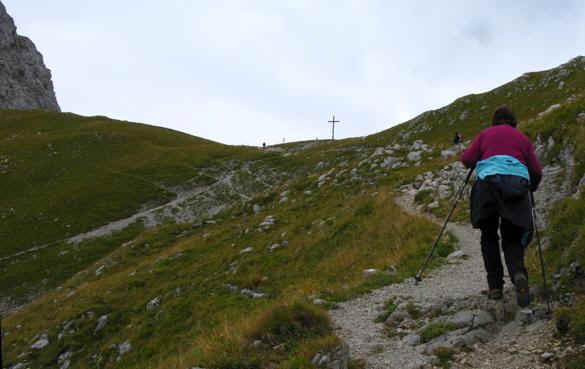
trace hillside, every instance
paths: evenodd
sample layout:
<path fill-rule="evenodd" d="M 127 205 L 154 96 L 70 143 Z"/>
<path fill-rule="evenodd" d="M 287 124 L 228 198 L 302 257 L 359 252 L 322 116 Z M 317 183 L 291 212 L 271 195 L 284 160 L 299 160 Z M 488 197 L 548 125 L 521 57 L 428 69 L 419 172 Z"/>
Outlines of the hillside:
<path fill-rule="evenodd" d="M 132 237 L 144 227 L 162 223 L 167 215 L 164 211 L 171 211 L 187 221 L 214 214 L 222 208 L 229 199 L 239 198 L 241 192 L 254 192 L 267 188 L 261 181 L 272 176 L 263 177 L 260 158 L 270 161 L 273 155 L 260 153 L 257 149 L 226 146 L 166 129 L 139 124 L 111 120 L 103 117 L 85 117 L 59 113 L 2 111 L 0 115 L 0 174 L 3 178 L 0 182 L 0 236 L 4 240 L 0 255 L 0 259 L 13 267 L 4 268 L 0 282 L 3 296 L 21 297 L 35 292 L 40 282 L 48 286 L 55 286 L 106 253 L 112 250 L 111 246 L 99 245 L 84 246 L 83 256 L 65 256 L 59 258 L 59 267 L 55 268 L 53 251 L 71 242 L 73 237 L 95 229 L 115 221 L 127 219 L 126 237 Z M 258 169 L 259 177 L 247 180 L 232 174 L 239 171 L 243 173 L 250 168 Z M 143 214 L 145 221 L 129 218 L 137 213 L 155 209 L 159 211 Z M 226 185 L 222 182 L 230 172 L 234 179 Z M 229 169 L 217 170 L 220 162 Z M 174 206 L 159 208 L 168 203 Z M 39 262 L 36 251 L 42 254 Z"/>
<path fill-rule="evenodd" d="M 380 287 L 404 282 L 413 275 L 438 232 L 438 226 L 417 212 L 443 217 L 466 172 L 456 161 L 460 147 L 450 145 L 453 132 L 459 131 L 467 141 L 487 125 L 493 110 L 505 102 L 517 112 L 522 128 L 534 141 L 546 172 L 541 190 L 536 193 L 541 230 L 544 235 L 549 276 L 555 285 L 555 318 L 570 321 L 564 345 L 582 344 L 585 324 L 583 218 L 585 210 L 584 187 L 585 58 L 579 57 L 553 70 L 530 73 L 489 92 L 463 97 L 439 110 L 427 112 L 403 124 L 362 139 L 286 144 L 268 151 L 225 146 L 156 127 L 56 113 L 2 112 L 0 158 L 0 196 L 3 239 L 10 240 L 2 251 L 2 296 L 10 296 L 9 306 L 36 299 L 7 316 L 5 341 L 9 367 L 112 368 L 310 368 L 333 363 L 322 357 L 345 357 L 356 348 L 345 346 L 336 335 L 326 310 L 344 306 Z M 433 266 L 443 266 L 458 242 L 454 234 L 446 235 Z M 562 367 L 581 362 L 577 353 L 558 356 L 553 364 Z M 539 281 L 535 247 L 530 248 L 530 280 Z M 467 220 L 465 200 L 454 217 L 464 224 Z M 350 367 L 368 366 L 368 357 L 354 357 Z M 132 218 L 135 222 L 116 227 L 111 222 Z M 404 209 L 404 197 L 410 197 L 415 203 Z M 71 238 L 95 229 L 102 230 L 85 237 Z M 481 304 L 480 290 L 470 299 Z"/>

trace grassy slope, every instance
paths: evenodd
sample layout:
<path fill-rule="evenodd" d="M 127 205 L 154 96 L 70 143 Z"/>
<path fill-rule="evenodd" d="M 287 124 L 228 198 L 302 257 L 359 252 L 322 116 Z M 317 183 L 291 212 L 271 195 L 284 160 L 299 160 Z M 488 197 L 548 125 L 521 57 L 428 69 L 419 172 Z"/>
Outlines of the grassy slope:
<path fill-rule="evenodd" d="M 17 302 L 26 301 L 45 290 L 53 288 L 141 232 L 142 224 L 136 224 L 117 235 L 97 241 L 87 241 L 75 248 L 68 247 L 63 239 L 133 214 L 147 204 L 151 206 L 169 201 L 176 196 L 167 189 L 190 182 L 190 186 L 209 182 L 209 178 L 201 174 L 198 168 L 212 167 L 221 161 L 232 159 L 244 160 L 256 159 L 274 162 L 278 155 L 262 153 L 255 149 L 223 145 L 167 129 L 97 117 L 87 117 L 58 113 L 0 111 L 0 237 L 2 241 L 0 259 L 35 246 L 51 244 L 49 248 L 0 263 L 0 296 L 10 296 Z"/>
<path fill-rule="evenodd" d="M 120 248 L 108 257 L 67 282 L 62 289 L 37 300 L 22 312 L 8 318 L 8 359 L 14 361 L 21 352 L 29 351 L 31 340 L 39 332 L 47 332 L 52 341 L 47 349 L 29 354 L 33 367 L 54 366 L 58 352 L 84 350 L 73 355 L 74 367 L 113 367 L 118 353 L 113 345 L 129 340 L 135 348 L 124 356 L 118 367 L 164 368 L 189 367 L 197 364 L 227 368 L 254 368 L 261 356 L 272 355 L 271 360 L 286 368 L 310 368 L 308 361 L 322 347 L 336 344 L 336 339 L 319 311 L 305 305 L 312 296 L 320 296 L 332 301 L 347 298 L 411 274 L 436 232 L 437 226 L 404 215 L 392 203 L 392 190 L 425 171 L 438 168 L 450 162 L 440 159 L 438 150 L 449 145 L 455 129 L 469 139 L 486 125 L 494 108 L 506 102 L 517 111 L 523 127 L 532 137 L 555 133 L 555 117 L 564 122 L 565 108 L 532 124 L 538 113 L 580 91 L 585 85 L 585 71 L 582 66 L 574 70 L 568 68 L 564 89 L 558 89 L 558 80 L 550 80 L 550 72 L 532 73 L 488 93 L 458 99 L 453 105 L 367 138 L 365 143 L 372 147 L 398 142 L 408 143 L 419 137 L 439 148 L 421 166 L 393 171 L 389 177 L 377 177 L 372 173 L 362 173 L 367 178 L 361 185 L 351 184 L 319 190 L 315 188 L 316 177 L 306 177 L 288 184 L 290 202 L 277 208 L 278 197 L 275 192 L 254 200 L 270 209 L 264 213 L 250 216 L 250 206 L 225 213 L 219 224 L 193 230 L 188 226 L 167 226 L 147 231 L 137 230 L 129 238 L 137 238 L 131 246 Z M 273 165 L 302 173 L 320 161 L 340 163 L 345 160 L 355 163 L 364 157 L 347 148 L 361 143 L 361 139 L 336 142 L 324 142 L 290 157 L 272 156 L 268 160 Z M 581 200 L 568 201 L 557 210 L 550 233 L 579 244 L 584 229 L 577 221 L 584 207 Z M 391 264 L 400 265 L 398 277 L 382 275 L 366 280 L 360 272 L 367 267 L 383 268 Z M 255 300 L 232 292 L 225 283 L 269 293 L 272 298 Z M 267 232 L 243 232 L 246 228 L 254 229 L 267 213 L 275 215 L 279 221 L 274 229 Z M 261 346 L 252 350 L 250 343 L 259 338 L 270 344 L 285 343 L 285 350 L 277 351 Z M 285 335 L 268 334 L 278 327 L 298 327 L 298 319 L 313 322 L 300 331 L 290 328 Z M 109 314 L 110 322 L 102 333 L 94 335 L 96 320 L 101 314 Z M 289 247 L 270 254 L 265 247 L 285 239 L 289 241 Z M 145 304 L 157 295 L 162 297 L 161 309 L 148 312 Z M 60 341 L 56 337 L 67 321 L 74 321 L 73 330 Z M 574 221 L 569 237 L 553 228 L 570 221 Z M 423 122 L 428 128 L 406 138 L 400 138 L 403 133 L 418 130 Z M 567 260 L 554 256 L 554 248 L 548 255 L 560 267 Z M 102 265 L 107 265 L 106 273 L 97 278 L 95 271 Z M 254 247 L 254 253 L 240 255 L 239 251 L 248 246 Z M 584 315 L 578 309 L 570 312 L 579 322 Z M 571 111 L 578 113 L 583 106 L 581 100 Z M 233 275 L 231 271 L 235 261 L 239 267 Z M 303 193 L 308 189 L 314 192 L 310 197 Z M 375 190 L 367 182 L 377 183 Z M 458 119 L 465 110 L 465 120 Z"/>
<path fill-rule="evenodd" d="M 52 341 L 50 347 L 29 357 L 34 360 L 33 368 L 51 365 L 58 353 L 83 347 L 84 351 L 75 355 L 75 368 L 114 367 L 117 354 L 110 346 L 129 340 L 136 349 L 131 351 L 117 367 L 149 367 L 172 368 L 198 364 L 215 367 L 252 367 L 269 352 L 262 348 L 251 352 L 248 346 L 252 340 L 262 335 L 262 322 L 282 307 L 305 303 L 311 295 L 318 295 L 334 302 L 411 275 L 430 244 L 437 227 L 427 221 L 406 216 L 393 204 L 389 186 L 373 191 L 351 185 L 323 190 L 311 197 L 304 194 L 306 188 L 314 189 L 314 185 L 291 190 L 288 204 L 268 211 L 278 219 L 274 228 L 264 232 L 254 231 L 268 213 L 243 217 L 248 208 L 234 209 L 219 220 L 219 224 L 193 229 L 188 225 L 168 226 L 142 233 L 132 245 L 121 248 L 108 257 L 66 283 L 61 290 L 47 295 L 7 321 L 9 358 L 15 358 L 38 332 L 47 332 Z M 317 350 L 335 340 L 327 329 L 306 342 L 287 339 L 287 349 L 274 355 L 275 362 L 306 363 Z M 361 270 L 372 267 L 383 269 L 390 265 L 399 265 L 399 273 L 393 277 L 384 274 L 365 280 Z M 269 299 L 251 299 L 229 290 L 227 284 L 271 294 Z M 103 332 L 93 336 L 97 318 L 108 313 L 111 321 Z M 76 331 L 60 341 L 56 338 L 65 323 L 73 320 Z M 145 305 L 156 296 L 163 298 L 161 308 L 148 312 Z M 265 248 L 284 239 L 290 243 L 288 247 L 271 253 Z M 99 367 L 90 357 L 96 352 L 103 356 Z M 107 265 L 107 271 L 97 278 L 95 271 L 102 265 Z M 253 253 L 239 254 L 246 247 L 254 247 Z M 277 198 L 264 204 L 269 208 L 279 202 Z M 235 261 L 238 269 L 231 274 Z M 95 313 L 90 319 L 88 311 Z"/>
<path fill-rule="evenodd" d="M 174 197 L 166 188 L 178 185 L 198 176 L 197 168 L 211 165 L 213 161 L 225 158 L 237 158 L 243 160 L 260 156 L 256 150 L 226 146 L 171 130 L 99 117 L 86 118 L 70 114 L 35 112 L 22 112 L 0 111 L 0 158 L 7 160 L 0 171 L 0 236 L 3 240 L 0 257 L 10 255 L 28 248 L 62 239 L 133 214 L 145 204 L 162 203 Z"/>

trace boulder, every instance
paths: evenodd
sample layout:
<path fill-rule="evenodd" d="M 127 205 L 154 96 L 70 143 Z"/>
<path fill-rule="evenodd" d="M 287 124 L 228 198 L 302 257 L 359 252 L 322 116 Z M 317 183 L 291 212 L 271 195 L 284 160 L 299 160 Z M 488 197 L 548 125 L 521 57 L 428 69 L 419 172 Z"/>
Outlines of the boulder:
<path fill-rule="evenodd" d="M 35 342 L 31 345 L 31 348 L 35 350 L 40 350 L 44 348 L 49 345 L 50 342 L 47 334 L 41 334 L 34 339 Z"/>
<path fill-rule="evenodd" d="M 131 350 L 132 348 L 131 342 L 128 340 L 118 345 L 119 353 L 120 356 L 123 355 Z"/>
<path fill-rule="evenodd" d="M 449 158 L 457 155 L 457 153 L 453 150 L 442 150 L 441 153 L 441 158 L 445 160 Z"/>
<path fill-rule="evenodd" d="M 146 306 L 146 310 L 148 311 L 152 311 L 159 308 L 162 300 L 160 296 L 158 296 L 149 301 L 148 304 Z"/>
<path fill-rule="evenodd" d="M 375 275 L 379 273 L 379 271 L 378 269 L 370 268 L 371 269 L 367 269 L 363 270 L 363 274 L 365 278 L 370 277 Z"/>
<path fill-rule="evenodd" d="M 342 344 L 332 349 L 328 350 L 324 352 L 319 352 L 311 359 L 311 364 L 319 368 L 336 369 L 346 369 L 348 368 L 350 356 L 349 347 L 346 343 L 342 343 Z"/>
<path fill-rule="evenodd" d="M 447 258 L 450 261 L 454 261 L 458 259 L 462 259 L 467 257 L 467 256 L 463 251 L 459 250 L 457 250 L 448 255 Z"/>
<path fill-rule="evenodd" d="M 412 162 L 420 161 L 421 159 L 422 151 L 412 151 L 407 155 L 407 159 Z"/>
<path fill-rule="evenodd" d="M 98 320 L 96 327 L 94 330 L 94 334 L 96 334 L 102 330 L 104 328 L 105 328 L 108 322 L 108 315 L 106 314 L 107 315 L 102 315 Z"/>

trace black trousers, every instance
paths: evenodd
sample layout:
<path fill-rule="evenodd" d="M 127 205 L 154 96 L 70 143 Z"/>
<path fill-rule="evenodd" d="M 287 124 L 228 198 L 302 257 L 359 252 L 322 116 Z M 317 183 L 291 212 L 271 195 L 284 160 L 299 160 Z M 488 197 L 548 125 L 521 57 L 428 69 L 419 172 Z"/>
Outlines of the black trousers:
<path fill-rule="evenodd" d="M 498 234 L 498 228 L 500 231 L 502 239 L 501 246 L 503 250 L 509 275 L 513 284 L 513 276 L 520 271 L 526 275 L 526 271 L 524 263 L 524 247 L 521 241 L 524 233 L 524 229 L 515 225 L 502 217 L 496 215 L 489 218 L 483 219 L 479 227 L 481 230 L 481 244 L 484 263 L 487 274 L 488 285 L 490 289 L 500 289 L 504 286 L 503 271 L 503 267 L 500 254 L 500 240 Z"/>

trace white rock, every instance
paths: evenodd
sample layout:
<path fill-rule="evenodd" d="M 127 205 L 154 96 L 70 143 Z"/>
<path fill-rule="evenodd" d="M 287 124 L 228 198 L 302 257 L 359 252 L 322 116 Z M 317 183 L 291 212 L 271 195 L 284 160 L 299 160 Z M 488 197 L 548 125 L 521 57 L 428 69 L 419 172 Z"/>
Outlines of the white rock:
<path fill-rule="evenodd" d="M 410 333 L 412 334 L 409 334 L 403 338 L 403 342 L 411 346 L 416 346 L 421 343 L 421 338 L 418 334 L 414 333 Z"/>
<path fill-rule="evenodd" d="M 389 156 L 384 159 L 384 161 L 379 165 L 383 168 L 390 167 L 398 161 L 400 160 L 396 158 L 391 156 Z"/>
<path fill-rule="evenodd" d="M 527 308 L 527 309 L 518 310 L 516 314 L 516 320 L 517 320 L 523 325 L 528 325 L 532 323 L 534 319 L 534 314 L 533 310 Z"/>
<path fill-rule="evenodd" d="M 105 265 L 101 265 L 96 271 L 95 274 L 96 276 L 100 276 L 102 274 L 106 267 Z"/>
<path fill-rule="evenodd" d="M 146 307 L 147 311 L 151 311 L 159 307 L 161 303 L 161 298 L 162 297 L 158 296 L 149 301 Z"/>
<path fill-rule="evenodd" d="M 47 334 L 42 334 L 33 344 L 31 347 L 31 348 L 36 350 L 40 350 L 49 345 L 49 341 L 48 336 Z"/>
<path fill-rule="evenodd" d="M 252 247 L 248 247 L 240 251 L 240 254 L 244 254 L 253 252 L 254 250 L 254 248 Z"/>
<path fill-rule="evenodd" d="M 439 197 L 440 199 L 444 199 L 450 196 L 451 194 L 451 190 L 450 186 L 441 184 L 443 185 L 441 185 L 438 186 L 438 191 Z"/>
<path fill-rule="evenodd" d="M 129 340 L 126 341 L 118 346 L 120 356 L 128 352 L 132 349 L 132 346 Z"/>
<path fill-rule="evenodd" d="M 317 366 L 320 361 L 322 355 L 319 353 L 317 353 L 311 361 L 312 364 Z"/>
<path fill-rule="evenodd" d="M 372 268 L 368 269 L 363 270 L 363 273 L 364 277 L 369 277 L 374 275 L 380 272 L 376 269 Z"/>
<path fill-rule="evenodd" d="M 546 362 L 551 361 L 554 357 L 555 356 L 554 354 L 549 352 L 546 352 L 541 355 L 541 361 Z"/>
<path fill-rule="evenodd" d="M 539 117 L 543 116 L 552 112 L 560 108 L 562 106 L 559 104 L 556 104 L 552 105 L 544 111 L 538 114 Z"/>
<path fill-rule="evenodd" d="M 407 159 L 413 162 L 422 160 L 421 159 L 421 157 L 422 151 L 412 151 L 414 152 L 410 152 L 407 156 Z"/>
<path fill-rule="evenodd" d="M 383 147 L 380 147 L 376 148 L 374 152 L 371 156 L 372 157 L 374 157 L 382 155 L 385 153 L 385 149 Z"/>
<path fill-rule="evenodd" d="M 255 214 L 256 214 L 262 211 L 262 207 L 259 205 L 258 204 L 254 204 L 253 206 L 253 210 Z"/>
<path fill-rule="evenodd" d="M 108 321 L 108 315 L 102 315 L 98 320 L 96 327 L 94 331 L 94 334 L 96 334 L 103 329 L 107 325 Z"/>
<path fill-rule="evenodd" d="M 250 297 L 254 299 L 267 298 L 269 297 L 269 295 L 264 293 L 259 293 L 249 289 L 244 288 L 239 292 L 243 295 Z"/>
<path fill-rule="evenodd" d="M 467 257 L 467 256 L 463 251 L 459 250 L 457 250 L 448 255 L 447 259 L 450 261 L 456 260 L 457 259 L 461 259 Z"/>
<path fill-rule="evenodd" d="M 441 152 L 441 156 L 444 160 L 456 155 L 456 152 L 452 150 L 442 150 Z"/>
<path fill-rule="evenodd" d="M 328 166 L 328 164 L 322 161 L 321 161 L 316 165 L 315 169 L 319 170 L 324 168 Z"/>
<path fill-rule="evenodd" d="M 439 202 L 437 201 L 436 201 L 429 203 L 427 206 L 427 208 L 431 209 L 435 209 L 439 207 Z"/>
<path fill-rule="evenodd" d="M 277 243 L 274 244 L 268 247 L 268 250 L 271 251 L 271 252 L 276 250 L 282 247 L 281 244 Z"/>

